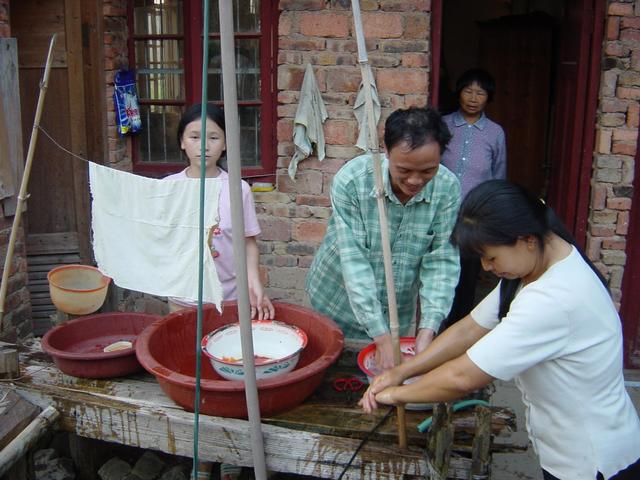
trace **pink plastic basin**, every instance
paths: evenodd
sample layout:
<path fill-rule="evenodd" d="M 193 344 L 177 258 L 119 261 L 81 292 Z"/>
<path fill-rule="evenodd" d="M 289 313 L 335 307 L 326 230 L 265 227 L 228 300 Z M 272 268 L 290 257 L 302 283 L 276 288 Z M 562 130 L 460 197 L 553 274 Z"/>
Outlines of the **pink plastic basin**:
<path fill-rule="evenodd" d="M 320 384 L 327 368 L 337 359 L 343 349 L 343 333 L 333 321 L 307 308 L 281 302 L 274 302 L 276 320 L 297 326 L 306 332 L 308 341 L 297 366 L 294 370 L 277 377 L 258 381 L 260 409 L 262 415 L 270 415 L 291 409 L 306 399 Z M 136 352 L 140 362 L 146 370 L 153 374 L 167 395 L 186 410 L 193 411 L 195 394 L 196 309 L 192 308 L 173 313 L 146 329 L 138 338 Z M 227 381 L 217 374 L 206 357 L 201 353 L 200 413 L 226 417 L 247 418 L 247 411 L 243 381 Z M 205 306 L 203 317 L 203 336 L 223 325 L 238 322 L 237 305 L 233 302 L 225 303 L 222 316 L 213 306 Z"/>
<path fill-rule="evenodd" d="M 135 348 L 131 348 L 109 352 L 102 352 L 106 346 L 118 341 L 129 341 L 135 345 L 138 335 L 148 326 L 163 317 L 139 313 L 111 312 L 86 316 L 66 322 L 50 330 L 43 336 L 41 344 L 44 351 L 50 355 L 59 369 L 68 375 L 84 378 L 106 378 L 124 376 L 143 369 L 135 356 Z"/>

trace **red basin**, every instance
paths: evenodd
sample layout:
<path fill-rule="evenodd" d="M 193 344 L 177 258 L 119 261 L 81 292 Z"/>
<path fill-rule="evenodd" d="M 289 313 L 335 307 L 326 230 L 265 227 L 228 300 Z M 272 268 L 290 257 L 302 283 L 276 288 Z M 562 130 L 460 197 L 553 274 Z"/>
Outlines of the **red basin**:
<path fill-rule="evenodd" d="M 196 345 L 196 309 L 190 308 L 173 313 L 148 328 L 139 336 L 136 346 L 137 357 L 144 368 L 155 376 L 165 393 L 186 410 L 193 411 L 195 398 L 195 353 L 197 349 L 201 357 L 200 413 L 223 417 L 248 418 L 243 381 L 226 381 L 214 371 L 209 361 L 200 351 L 200 345 Z M 318 387 L 326 370 L 339 356 L 343 347 L 343 333 L 333 321 L 307 308 L 281 302 L 274 302 L 275 319 L 297 326 L 305 331 L 308 337 L 308 343 L 301 355 L 298 365 L 293 371 L 273 378 L 258 381 L 260 412 L 265 416 L 288 410 L 298 405 Z M 213 306 L 205 306 L 203 316 L 203 335 L 225 324 L 239 322 L 236 302 L 224 303 L 222 316 Z"/>
<path fill-rule="evenodd" d="M 143 369 L 135 356 L 135 348 L 131 348 L 103 353 L 103 348 L 117 341 L 124 340 L 135 343 L 138 336 L 145 328 L 162 317 L 150 314 L 118 312 L 110 312 L 86 316 L 66 322 L 48 331 L 43 337 L 41 343 L 43 350 L 51 356 L 59 369 L 68 375 L 84 378 L 106 378 L 123 376 Z"/>

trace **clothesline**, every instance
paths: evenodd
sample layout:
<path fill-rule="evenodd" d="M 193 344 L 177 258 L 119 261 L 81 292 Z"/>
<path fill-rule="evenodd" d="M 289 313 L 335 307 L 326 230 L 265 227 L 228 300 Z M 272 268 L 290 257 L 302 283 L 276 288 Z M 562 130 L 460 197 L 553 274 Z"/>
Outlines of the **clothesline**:
<path fill-rule="evenodd" d="M 72 157 L 83 161 L 87 163 L 99 163 L 85 158 L 72 152 L 61 145 L 40 125 L 36 126 L 53 144 L 66 153 Z M 256 175 L 245 175 L 241 177 L 244 179 L 270 177 L 275 174 L 258 174 Z"/>

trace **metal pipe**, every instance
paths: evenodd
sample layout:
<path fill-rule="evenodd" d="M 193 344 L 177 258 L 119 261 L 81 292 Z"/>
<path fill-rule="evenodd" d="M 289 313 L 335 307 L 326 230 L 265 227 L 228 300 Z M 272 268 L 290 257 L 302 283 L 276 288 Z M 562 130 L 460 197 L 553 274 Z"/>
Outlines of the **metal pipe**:
<path fill-rule="evenodd" d="M 237 100 L 232 0 L 219 0 L 223 90 L 224 109 L 226 129 L 226 144 L 228 160 L 230 199 L 232 218 L 233 252 L 236 272 L 238 311 L 240 325 L 244 373 L 245 393 L 250 424 L 254 474 L 257 480 L 266 480 L 266 465 L 260 415 L 254 357 L 247 272 L 241 178 L 240 132 Z"/>
<path fill-rule="evenodd" d="M 39 130 L 39 126 L 47 90 L 53 56 L 53 50 L 57 33 L 51 38 L 43 76 L 40 85 L 40 89 L 29 146 L 19 193 L 16 211 L 13 221 L 6 255 L 0 288 L 0 331 L 2 326 L 2 322 L 4 315 L 4 305 L 7 292 L 9 276 L 17 233 L 25 203 L 28 197 L 27 192 L 27 187 L 34 155 Z"/>
<path fill-rule="evenodd" d="M 359 4 L 359 0 L 352 0 L 352 8 L 358 51 L 358 61 L 361 71 L 365 101 L 365 111 L 368 129 L 368 146 L 372 154 L 380 230 L 388 303 L 390 329 L 394 353 L 394 364 L 399 365 L 401 357 L 399 338 L 399 325 L 395 287 L 393 276 L 393 271 L 384 192 L 379 145 L 371 89 L 373 77 L 368 60 Z M 397 409 L 398 423 L 398 441 L 400 448 L 407 448 L 407 439 L 404 406 L 399 405 Z"/>

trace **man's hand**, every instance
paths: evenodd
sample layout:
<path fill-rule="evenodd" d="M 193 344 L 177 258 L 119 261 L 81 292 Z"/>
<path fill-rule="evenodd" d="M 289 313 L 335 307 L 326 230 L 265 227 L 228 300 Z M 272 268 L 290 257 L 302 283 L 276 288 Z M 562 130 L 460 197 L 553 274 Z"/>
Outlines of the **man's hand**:
<path fill-rule="evenodd" d="M 387 333 L 373 338 L 376 345 L 375 358 L 375 366 L 381 370 L 388 370 L 394 366 L 394 355 L 391 334 Z"/>
<path fill-rule="evenodd" d="M 435 336 L 435 331 L 428 328 L 418 329 L 418 334 L 416 338 L 416 354 L 417 354 L 425 350 L 430 344 L 433 340 Z"/>

